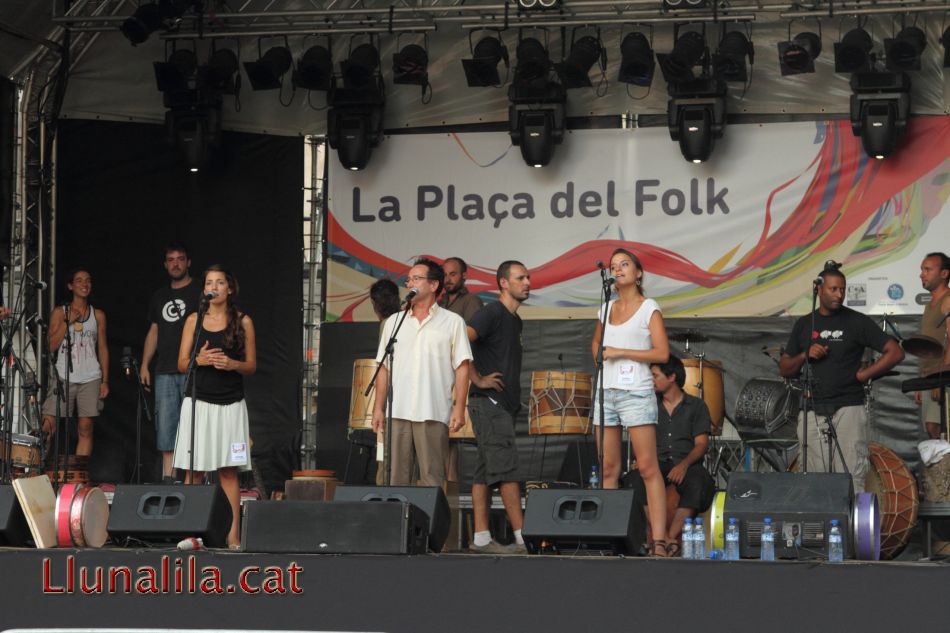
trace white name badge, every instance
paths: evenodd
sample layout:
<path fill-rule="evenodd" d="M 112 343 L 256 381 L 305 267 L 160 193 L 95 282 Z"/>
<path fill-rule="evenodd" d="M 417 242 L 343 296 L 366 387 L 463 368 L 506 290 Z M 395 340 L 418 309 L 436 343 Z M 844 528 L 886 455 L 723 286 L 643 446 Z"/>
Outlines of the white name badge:
<path fill-rule="evenodd" d="M 230 459 L 230 463 L 235 464 L 247 464 L 247 445 L 243 442 L 236 442 L 231 444 Z"/>
<path fill-rule="evenodd" d="M 618 368 L 618 383 L 621 385 L 631 385 L 635 384 L 636 380 L 635 372 L 637 367 L 633 364 L 621 364 Z"/>

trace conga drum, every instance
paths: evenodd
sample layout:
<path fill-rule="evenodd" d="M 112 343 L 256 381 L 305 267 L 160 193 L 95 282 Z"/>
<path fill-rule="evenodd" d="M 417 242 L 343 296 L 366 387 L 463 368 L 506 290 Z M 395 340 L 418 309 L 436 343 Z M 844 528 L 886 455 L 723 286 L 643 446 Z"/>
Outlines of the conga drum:
<path fill-rule="evenodd" d="M 529 434 L 534 435 L 559 434 L 585 434 L 589 432 L 592 398 L 592 378 L 589 374 L 560 371 L 538 371 L 532 372 L 529 414 Z"/>
<path fill-rule="evenodd" d="M 40 439 L 29 435 L 12 434 L 10 445 L 11 462 L 13 478 L 28 476 L 34 476 L 40 474 Z M 6 442 L 0 439 L 0 459 L 6 458 Z"/>
<path fill-rule="evenodd" d="M 708 408 L 712 425 L 710 431 L 711 435 L 721 435 L 725 412 L 724 403 L 724 391 L 722 362 L 712 360 L 703 360 L 702 374 L 700 371 L 700 360 L 692 358 L 683 359 L 686 375 L 684 391 L 696 397 L 700 396 L 698 384 L 702 378 L 703 388 L 703 398 Z"/>
<path fill-rule="evenodd" d="M 881 544 L 880 553 L 882 559 L 892 559 L 904 548 L 917 521 L 917 513 L 919 504 L 916 481 L 904 462 L 890 449 L 878 443 L 869 443 L 868 448 L 870 467 L 865 480 L 866 491 L 876 493 L 881 517 Z"/>
<path fill-rule="evenodd" d="M 372 429 L 372 419 L 375 400 L 375 387 L 370 391 L 368 396 L 364 394 L 376 370 L 377 364 L 376 359 L 358 359 L 354 361 L 349 421 L 349 429 Z"/>

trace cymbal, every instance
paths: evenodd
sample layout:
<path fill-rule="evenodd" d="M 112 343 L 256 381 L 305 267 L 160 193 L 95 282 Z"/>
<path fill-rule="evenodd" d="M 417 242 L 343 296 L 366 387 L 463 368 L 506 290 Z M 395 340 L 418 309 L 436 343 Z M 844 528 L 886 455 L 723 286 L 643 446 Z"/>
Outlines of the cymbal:
<path fill-rule="evenodd" d="M 704 343 L 709 341 L 709 337 L 697 330 L 688 330 L 684 331 L 671 332 L 668 336 L 669 340 L 679 342 L 685 342 Z"/>
<path fill-rule="evenodd" d="M 905 352 L 923 359 L 938 359 L 942 357 L 943 353 L 943 347 L 935 338 L 920 334 L 916 334 L 904 338 L 901 344 Z"/>

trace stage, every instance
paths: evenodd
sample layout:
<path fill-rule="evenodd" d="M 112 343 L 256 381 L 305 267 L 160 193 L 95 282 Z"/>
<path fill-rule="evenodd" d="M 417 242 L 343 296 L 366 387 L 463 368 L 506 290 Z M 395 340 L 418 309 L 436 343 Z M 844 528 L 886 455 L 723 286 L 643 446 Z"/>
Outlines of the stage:
<path fill-rule="evenodd" d="M 294 555 L 249 554 L 219 550 L 186 552 L 172 549 L 105 549 L 97 550 L 0 549 L 0 564 L 7 582 L 0 594 L 0 628 L 165 628 L 320 631 L 460 632 L 465 631 L 629 631 L 648 626 L 650 630 L 753 631 L 943 631 L 947 625 L 943 597 L 950 586 L 950 565 L 938 562 L 848 562 L 837 564 L 784 561 L 774 563 L 604 557 L 535 556 L 498 557 L 460 553 L 422 556 Z"/>

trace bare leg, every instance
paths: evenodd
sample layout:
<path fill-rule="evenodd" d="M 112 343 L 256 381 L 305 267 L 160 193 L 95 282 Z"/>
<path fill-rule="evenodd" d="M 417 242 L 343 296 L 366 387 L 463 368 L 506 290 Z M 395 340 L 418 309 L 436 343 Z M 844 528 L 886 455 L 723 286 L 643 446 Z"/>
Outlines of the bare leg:
<path fill-rule="evenodd" d="M 474 532 L 483 532 L 489 530 L 490 492 L 486 484 L 473 483 L 472 488 L 472 500 L 474 523 Z"/>
<path fill-rule="evenodd" d="M 666 499 L 665 484 L 658 463 L 656 449 L 655 425 L 648 424 L 639 426 L 630 427 L 628 431 L 633 451 L 637 458 L 637 465 L 646 490 L 649 520 L 654 541 L 667 541 L 666 522 Z"/>
<path fill-rule="evenodd" d="M 90 456 L 93 448 L 93 420 L 88 417 L 80 417 L 78 421 L 78 439 L 76 451 L 76 456 Z"/>
<path fill-rule="evenodd" d="M 604 489 L 615 489 L 619 487 L 619 479 L 621 467 L 621 428 L 617 426 L 607 426 L 604 433 L 604 463 L 601 467 L 603 485 Z M 599 426 L 594 426 L 594 432 L 597 443 L 598 461 L 600 454 L 600 433 Z"/>
<path fill-rule="evenodd" d="M 502 499 L 512 530 L 518 530 L 522 529 L 523 523 L 523 513 L 521 505 L 520 485 L 516 482 L 502 482 L 500 485 L 500 491 Z"/>
<path fill-rule="evenodd" d="M 230 504 L 232 512 L 232 524 L 227 538 L 228 546 L 240 546 L 240 534 L 239 530 L 240 514 L 240 490 L 238 476 L 236 468 L 232 467 L 226 467 L 218 469 L 219 482 Z"/>
<path fill-rule="evenodd" d="M 162 456 L 163 468 L 162 473 L 163 477 L 166 476 L 174 476 L 175 470 L 173 464 L 174 451 L 162 451 Z"/>
<path fill-rule="evenodd" d="M 696 515 L 696 511 L 691 508 L 676 508 L 672 522 L 669 529 L 668 537 L 671 541 L 675 541 L 679 539 L 682 532 L 683 525 L 687 517 L 692 517 Z"/>

